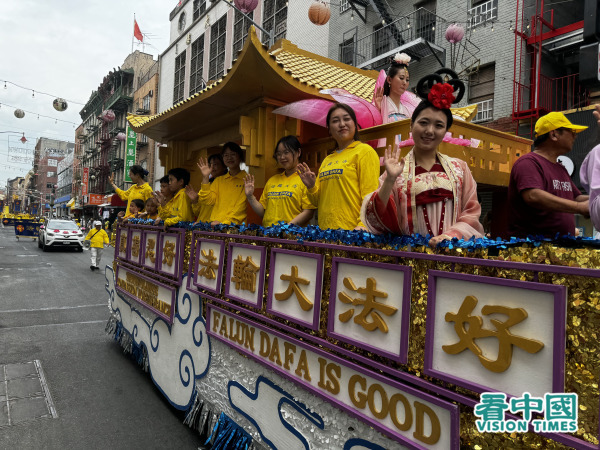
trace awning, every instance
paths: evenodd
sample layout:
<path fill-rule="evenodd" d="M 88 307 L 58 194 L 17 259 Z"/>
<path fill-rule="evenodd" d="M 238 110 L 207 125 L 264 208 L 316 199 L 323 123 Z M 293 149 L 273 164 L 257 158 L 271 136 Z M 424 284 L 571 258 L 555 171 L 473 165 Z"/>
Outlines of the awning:
<path fill-rule="evenodd" d="M 55 204 L 58 204 L 66 202 L 70 200 L 72 195 L 68 194 L 67 195 L 60 197 L 55 200 Z"/>
<path fill-rule="evenodd" d="M 71 207 L 73 206 L 75 202 L 75 198 L 72 198 L 66 205 L 67 207 Z"/>

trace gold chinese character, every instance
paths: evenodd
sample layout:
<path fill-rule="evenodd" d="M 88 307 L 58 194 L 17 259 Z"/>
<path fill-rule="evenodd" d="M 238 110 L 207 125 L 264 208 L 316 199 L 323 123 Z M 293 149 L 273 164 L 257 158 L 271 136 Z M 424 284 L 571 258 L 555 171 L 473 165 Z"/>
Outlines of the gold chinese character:
<path fill-rule="evenodd" d="M 120 236 L 119 249 L 119 253 L 123 253 L 126 252 L 127 248 L 127 236 L 122 236 L 124 235 Z"/>
<path fill-rule="evenodd" d="M 155 261 L 155 253 L 154 248 L 155 250 L 156 240 L 154 239 L 148 239 L 147 244 L 145 257 L 151 261 L 153 264 Z"/>
<path fill-rule="evenodd" d="M 303 311 L 308 311 L 313 308 L 313 304 L 302 291 L 298 285 L 298 284 L 309 285 L 310 281 L 298 276 L 298 266 L 292 266 L 290 275 L 283 274 L 279 277 L 283 281 L 288 281 L 289 283 L 286 291 L 279 293 L 275 293 L 274 297 L 276 300 L 283 301 L 289 299 L 294 292 Z"/>
<path fill-rule="evenodd" d="M 205 250 L 201 250 L 201 256 L 207 260 L 199 259 L 199 263 L 203 268 L 199 270 L 198 275 L 207 279 L 212 280 L 216 279 L 216 273 L 215 269 L 219 266 L 214 262 L 218 259 L 214 254 L 213 249 L 209 249 L 208 255 Z"/>
<path fill-rule="evenodd" d="M 382 291 L 376 291 L 376 280 L 371 277 L 367 278 L 366 283 L 366 287 L 357 288 L 351 278 L 347 277 L 343 281 L 344 286 L 350 290 L 366 296 L 366 299 L 358 298 L 352 298 L 341 291 L 338 295 L 339 300 L 344 303 L 356 306 L 364 305 L 361 313 L 354 317 L 354 322 L 360 325 L 367 331 L 373 331 L 377 328 L 384 333 L 388 333 L 388 327 L 378 311 L 388 316 L 392 316 L 397 312 L 397 308 L 377 302 L 375 298 L 387 298 L 388 294 Z M 339 319 L 344 323 L 351 319 L 354 315 L 354 308 L 339 315 Z M 370 317 L 371 321 L 366 320 Z"/>
<path fill-rule="evenodd" d="M 471 350 L 479 359 L 480 363 L 487 369 L 493 372 L 502 373 L 510 367 L 514 345 L 532 354 L 539 352 L 545 345 L 541 342 L 536 340 L 513 335 L 508 328 L 525 320 L 529 315 L 523 308 L 512 308 L 501 306 L 484 305 L 481 310 L 482 315 L 501 314 L 508 316 L 507 320 L 503 321 L 491 319 L 491 323 L 495 326 L 496 330 L 483 329 L 483 321 L 481 316 L 472 316 L 471 314 L 478 302 L 477 297 L 467 295 L 457 313 L 446 313 L 445 318 L 446 322 L 454 322 L 454 328 L 460 340 L 455 344 L 441 346 L 447 354 L 457 354 L 467 349 Z M 481 348 L 473 341 L 477 338 L 496 337 L 499 342 L 499 350 L 496 361 L 484 357 Z M 464 323 L 469 324 L 466 329 Z"/>
<path fill-rule="evenodd" d="M 134 236 L 132 240 L 132 256 L 137 257 L 139 257 L 140 247 L 140 236 Z"/>
<path fill-rule="evenodd" d="M 163 258 L 162 263 L 165 264 L 165 262 L 168 266 L 172 266 L 174 257 L 175 257 L 175 244 L 174 242 L 170 242 L 166 241 L 163 250 Z"/>
<path fill-rule="evenodd" d="M 260 266 L 255 264 L 250 256 L 246 257 L 245 262 L 240 254 L 234 261 L 233 274 L 231 281 L 235 283 L 236 289 L 249 291 L 253 293 L 256 291 L 256 273 L 260 270 Z"/>

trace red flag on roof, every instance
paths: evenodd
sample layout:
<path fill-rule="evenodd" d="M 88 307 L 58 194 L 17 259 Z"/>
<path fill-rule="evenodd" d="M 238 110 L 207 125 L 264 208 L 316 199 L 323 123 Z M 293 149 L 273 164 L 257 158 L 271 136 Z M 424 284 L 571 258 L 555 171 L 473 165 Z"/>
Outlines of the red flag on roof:
<path fill-rule="evenodd" d="M 141 31 L 138 25 L 136 20 L 134 18 L 134 37 L 138 39 L 139 41 L 143 42 L 143 36 Z"/>

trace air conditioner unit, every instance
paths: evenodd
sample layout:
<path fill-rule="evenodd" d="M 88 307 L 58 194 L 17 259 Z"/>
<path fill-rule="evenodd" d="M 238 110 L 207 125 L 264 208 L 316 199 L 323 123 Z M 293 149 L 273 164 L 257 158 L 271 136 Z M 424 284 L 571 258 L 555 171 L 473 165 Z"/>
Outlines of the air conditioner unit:
<path fill-rule="evenodd" d="M 148 94 L 150 97 L 153 97 L 153 90 L 150 90 Z"/>

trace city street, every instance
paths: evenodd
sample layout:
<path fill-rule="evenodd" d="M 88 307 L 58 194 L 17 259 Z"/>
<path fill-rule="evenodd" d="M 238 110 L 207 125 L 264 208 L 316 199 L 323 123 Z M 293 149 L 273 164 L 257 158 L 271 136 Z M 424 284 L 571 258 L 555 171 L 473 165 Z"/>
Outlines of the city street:
<path fill-rule="evenodd" d="M 124 449 L 147 448 L 199 448 L 200 440 L 196 433 L 183 424 L 183 414 L 173 409 L 158 391 L 147 374 L 135 363 L 123 355 L 121 347 L 104 331 L 109 314 L 104 286 L 104 270 L 90 272 L 89 252 L 78 253 L 70 249 L 53 249 L 44 253 L 32 239 L 16 240 L 13 227 L 0 228 L 0 405 L 0 449 L 22 449 L 107 448 Z M 114 249 L 110 247 L 104 251 L 101 267 L 112 263 Z"/>

